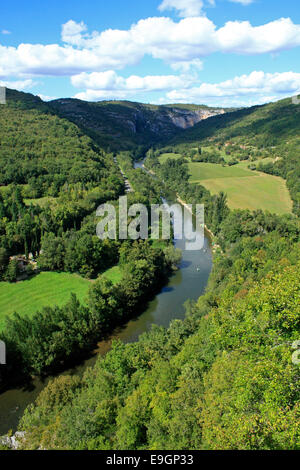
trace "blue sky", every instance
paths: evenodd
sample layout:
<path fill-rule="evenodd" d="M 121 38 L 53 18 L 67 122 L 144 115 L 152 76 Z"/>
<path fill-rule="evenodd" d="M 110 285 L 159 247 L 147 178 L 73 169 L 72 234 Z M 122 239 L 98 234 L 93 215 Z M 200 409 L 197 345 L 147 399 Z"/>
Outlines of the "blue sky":
<path fill-rule="evenodd" d="M 89 100 L 118 99 L 158 103 L 190 102 L 224 106 L 249 105 L 279 99 L 300 92 L 300 10 L 295 0 L 112 0 L 108 1 L 98 0 L 28 0 L 12 0 L 0 6 L 0 85 L 31 92 L 45 99 L 60 97 L 76 97 Z"/>

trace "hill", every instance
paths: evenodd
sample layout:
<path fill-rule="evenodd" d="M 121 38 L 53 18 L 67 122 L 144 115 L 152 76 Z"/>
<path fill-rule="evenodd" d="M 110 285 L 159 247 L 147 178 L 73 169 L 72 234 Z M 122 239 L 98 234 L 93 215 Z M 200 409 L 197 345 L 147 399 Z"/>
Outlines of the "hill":
<path fill-rule="evenodd" d="M 225 157 L 226 162 L 236 163 L 240 161 L 247 161 L 253 170 L 257 169 L 272 175 L 283 177 L 287 182 L 287 186 L 294 203 L 293 209 L 295 213 L 300 214 L 300 106 L 293 103 L 291 97 L 277 102 L 235 111 L 219 116 L 212 117 L 207 121 L 203 121 L 197 124 L 192 128 L 186 130 L 169 141 L 167 151 L 184 154 L 190 152 L 197 152 L 199 147 L 211 152 L 219 152 L 220 156 Z"/>
<path fill-rule="evenodd" d="M 300 110 L 300 106 L 293 104 L 291 97 L 274 103 L 236 110 L 221 116 L 215 116 L 207 122 L 201 122 L 181 135 L 174 138 L 172 142 L 174 144 L 203 142 L 204 140 L 213 141 L 224 142 L 229 140 L 240 141 L 245 145 L 254 145 L 261 148 L 282 144 L 284 139 L 296 138 L 295 131 L 299 138 L 300 128 L 300 122 L 299 118 Z"/>
<path fill-rule="evenodd" d="M 190 305 L 186 320 L 172 322 L 168 330 L 157 327 L 140 337 L 137 343 L 114 343 L 112 350 L 103 358 L 99 358 L 94 368 L 87 371 L 82 380 L 74 376 L 62 376 L 53 381 L 42 391 L 35 404 L 28 408 L 21 421 L 20 429 L 26 432 L 25 449 L 34 449 L 145 450 L 157 449 L 246 450 L 299 449 L 300 440 L 299 415 L 299 368 L 291 362 L 292 351 L 290 346 L 299 336 L 299 296 L 300 264 L 291 266 L 286 258 L 281 260 L 282 255 L 290 257 L 291 246 L 286 239 L 276 253 L 277 268 L 258 283 L 252 280 L 254 272 L 266 273 L 271 261 L 261 258 L 261 251 L 273 252 L 275 238 L 272 233 L 269 239 L 244 240 L 230 259 L 240 266 L 244 263 L 245 271 L 235 271 L 228 260 L 218 260 L 210 290 L 196 305 Z M 216 292 L 221 281 L 220 269 L 226 288 L 210 310 L 205 301 Z M 259 259 L 261 263 L 258 271 L 254 265 Z"/>
<path fill-rule="evenodd" d="M 112 159 L 74 124 L 59 116 L 45 103 L 39 98 L 30 94 L 7 89 L 7 105 L 0 105 L 0 186 L 12 184 L 26 185 L 26 197 L 56 196 L 65 183 L 87 183 L 97 185 L 104 178 L 114 172 L 118 174 L 118 170 Z"/>
<path fill-rule="evenodd" d="M 141 150 L 154 144 L 164 142 L 204 119 L 219 114 L 224 114 L 225 110 L 221 108 L 213 108 L 195 105 L 165 105 L 161 106 L 125 101 L 115 101 L 87 102 L 76 99 L 59 99 L 49 103 L 50 107 L 62 116 L 75 123 L 86 133 L 92 137 L 103 147 L 110 150 L 121 150 L 136 149 L 139 145 Z"/>

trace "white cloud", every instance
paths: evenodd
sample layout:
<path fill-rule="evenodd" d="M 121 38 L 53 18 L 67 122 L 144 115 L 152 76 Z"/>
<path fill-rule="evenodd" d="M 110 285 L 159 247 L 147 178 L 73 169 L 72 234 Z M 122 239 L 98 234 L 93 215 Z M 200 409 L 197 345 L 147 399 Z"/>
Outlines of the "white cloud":
<path fill-rule="evenodd" d="M 82 73 L 71 78 L 72 85 L 77 88 L 85 88 L 86 90 L 75 95 L 75 98 L 94 101 L 105 98 L 120 98 L 125 99 L 142 93 L 155 92 L 164 92 L 178 88 L 183 89 L 187 88 L 195 82 L 195 77 L 183 75 L 175 76 L 177 75 L 147 76 L 144 77 L 133 75 L 127 78 L 120 76 L 115 71 L 108 71 L 106 72 Z"/>
<path fill-rule="evenodd" d="M 179 16 L 184 18 L 185 17 L 193 17 L 200 16 L 204 14 L 203 10 L 205 6 L 215 6 L 215 0 L 163 0 L 161 4 L 160 4 L 158 8 L 160 11 L 177 10 Z M 252 4 L 256 0 L 229 0 L 230 2 L 237 3 L 241 4 L 245 6 Z"/>
<path fill-rule="evenodd" d="M 163 2 L 159 5 L 158 9 L 161 11 L 171 10 L 174 9 L 178 11 L 179 16 L 184 17 L 188 17 L 199 16 L 202 12 L 203 7 L 204 3 L 203 0 L 163 0 Z"/>
<path fill-rule="evenodd" d="M 39 94 L 36 96 L 39 96 L 42 100 L 48 102 L 46 101 L 51 101 L 57 99 L 57 97 L 45 95 L 43 94 Z"/>
<path fill-rule="evenodd" d="M 252 4 L 255 0 L 228 0 L 234 3 L 239 3 L 245 6 Z"/>
<path fill-rule="evenodd" d="M 125 68 L 130 65 L 135 65 L 146 55 L 162 60 L 169 64 L 176 70 L 186 71 L 190 68 L 201 67 L 201 59 L 215 52 L 245 54 L 258 54 L 269 53 L 274 54 L 278 52 L 300 46 L 300 25 L 295 24 L 288 18 L 282 18 L 260 26 L 253 26 L 248 22 L 231 21 L 218 29 L 212 21 L 203 16 L 186 18 L 176 21 L 166 17 L 155 17 L 142 20 L 135 24 L 128 30 L 117 30 L 109 29 L 102 32 L 94 32 L 88 35 L 85 23 L 76 23 L 72 20 L 63 25 L 62 34 L 64 45 L 52 44 L 47 45 L 35 44 L 21 44 L 17 47 L 9 47 L 0 45 L 0 78 L 4 79 L 13 76 L 27 78 L 37 75 L 59 76 L 64 75 L 69 76 L 85 72 L 100 72 Z"/>
<path fill-rule="evenodd" d="M 55 44 L 49 45 L 44 45 L 20 44 L 17 48 L 11 47 L 0 46 L 0 77 L 5 78 L 11 76 L 36 76 L 46 75 L 51 76 L 68 76 L 86 70 L 96 70 L 116 68 L 122 68 L 128 65 L 136 63 L 137 58 L 134 54 L 131 58 L 129 57 L 104 53 L 87 49 L 76 49 L 67 45 L 63 47 Z M 143 57 L 140 54 L 139 58 Z"/>
<path fill-rule="evenodd" d="M 12 33 L 8 30 L 4 29 L 1 31 L 1 34 L 5 35 L 9 35 Z"/>
<path fill-rule="evenodd" d="M 228 22 L 216 32 L 216 38 L 219 48 L 223 52 L 227 52 L 241 54 L 250 54 L 275 53 L 295 47 L 300 45 L 300 26 L 295 24 L 288 18 L 282 18 L 261 26 L 253 27 L 248 21 L 238 22 L 240 21 Z"/>
<path fill-rule="evenodd" d="M 100 73 L 83 73 L 72 77 L 72 85 L 86 90 L 75 94 L 75 98 L 91 101 L 95 101 L 103 99 L 137 99 L 140 94 L 152 92 L 165 92 L 164 96 L 159 99 L 159 103 L 172 103 L 176 102 L 212 104 L 226 106 L 240 106 L 264 103 L 300 93 L 300 73 L 289 72 L 272 74 L 259 71 L 255 71 L 248 75 L 237 76 L 232 79 L 217 83 L 203 83 L 196 85 L 196 78 L 184 75 L 176 76 L 171 75 L 163 76 L 149 76 L 141 77 L 135 75 L 125 78 L 111 71 Z"/>
<path fill-rule="evenodd" d="M 180 71 L 184 73 L 195 70 L 195 71 L 199 71 L 203 69 L 203 62 L 199 59 L 194 59 L 190 61 L 176 62 L 175 62 L 171 64 L 172 69 L 176 71 Z"/>
<path fill-rule="evenodd" d="M 74 45 L 80 45 L 82 40 L 82 33 L 84 33 L 87 31 L 87 27 L 83 22 L 77 23 L 75 21 L 71 20 L 66 23 L 62 25 L 62 40 L 66 43 L 68 43 Z"/>
<path fill-rule="evenodd" d="M 25 79 L 27 80 L 8 81 L 4 81 L 0 80 L 0 86 L 21 91 L 27 90 L 30 89 L 38 83 L 35 82 L 31 79 Z"/>
<path fill-rule="evenodd" d="M 261 71 L 255 71 L 248 75 L 238 76 L 233 79 L 214 84 L 206 83 L 187 89 L 181 89 L 173 90 L 167 93 L 166 97 L 169 102 L 213 103 L 215 101 L 235 105 L 240 105 L 266 102 L 272 98 L 272 100 L 278 99 L 296 94 L 300 91 L 300 73 L 289 72 L 281 73 L 265 73 Z"/>

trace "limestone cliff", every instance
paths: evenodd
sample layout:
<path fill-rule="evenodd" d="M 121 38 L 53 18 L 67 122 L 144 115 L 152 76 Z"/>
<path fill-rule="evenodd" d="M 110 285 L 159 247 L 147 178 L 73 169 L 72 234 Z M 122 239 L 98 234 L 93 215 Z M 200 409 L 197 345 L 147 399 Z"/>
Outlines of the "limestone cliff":
<path fill-rule="evenodd" d="M 102 145 L 113 149 L 117 147 L 129 148 L 137 145 L 148 146 L 156 142 L 163 142 L 198 123 L 202 120 L 220 114 L 224 114 L 226 110 L 219 108 L 213 108 L 197 105 L 164 105 L 160 106 L 124 101 L 105 101 L 96 103 L 86 102 L 75 99 L 60 99 L 49 103 L 59 114 L 74 122 L 99 140 Z"/>

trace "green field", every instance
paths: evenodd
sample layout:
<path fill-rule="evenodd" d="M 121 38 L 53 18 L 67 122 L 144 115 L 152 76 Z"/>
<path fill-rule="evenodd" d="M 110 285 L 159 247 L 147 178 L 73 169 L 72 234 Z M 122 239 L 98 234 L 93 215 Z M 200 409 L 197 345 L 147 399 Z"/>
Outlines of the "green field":
<path fill-rule="evenodd" d="M 205 180 L 219 178 L 231 178 L 250 177 L 254 177 L 255 173 L 239 164 L 232 166 L 221 166 L 220 164 L 196 162 L 188 164 L 191 176 L 190 181 L 193 182 L 199 182 L 199 180 Z"/>
<path fill-rule="evenodd" d="M 122 275 L 121 270 L 119 266 L 118 265 L 109 269 L 102 274 L 104 276 L 108 279 L 114 284 L 116 284 L 121 281 Z"/>
<path fill-rule="evenodd" d="M 282 214 L 292 212 L 292 202 L 285 182 L 282 178 L 251 170 L 248 169 L 249 161 L 242 161 L 235 165 L 231 166 L 223 166 L 219 164 L 199 162 L 192 162 L 188 163 L 190 174 L 190 182 L 200 184 L 207 188 L 212 194 L 216 194 L 222 191 L 227 194 L 228 204 L 231 209 L 247 209 L 254 210 L 258 209 L 267 210 L 273 213 Z M 168 158 L 179 158 L 180 154 L 170 153 L 160 155 L 159 159 L 160 163 L 164 163 Z M 257 165 L 259 161 L 266 163 L 274 161 L 272 158 L 266 158 L 253 162 Z M 203 148 L 207 150 L 210 148 Z"/>
<path fill-rule="evenodd" d="M 26 315 L 30 316 L 45 306 L 52 306 L 56 305 L 61 306 L 67 303 L 72 292 L 76 294 L 79 300 L 83 302 L 90 286 L 90 281 L 86 280 L 75 274 L 43 272 L 28 280 L 15 283 L 0 282 L 0 331 L 3 327 L 5 315 L 10 315 L 15 311 L 22 315 Z"/>
<path fill-rule="evenodd" d="M 190 163 L 189 167 L 191 175 L 190 181 L 194 183 L 199 183 L 206 187 L 212 194 L 216 194 L 222 191 L 227 194 L 228 204 L 231 209 L 248 209 L 253 210 L 260 209 L 279 214 L 289 213 L 292 209 L 292 203 L 285 181 L 281 178 L 247 169 L 249 162 L 242 162 L 237 165 L 229 167 L 223 167 L 219 164 L 203 163 Z"/>
<path fill-rule="evenodd" d="M 171 153 L 164 153 L 166 154 L 161 154 L 158 158 L 160 163 L 162 164 L 166 162 L 169 159 L 177 159 L 182 157 L 182 155 L 181 154 Z"/>

